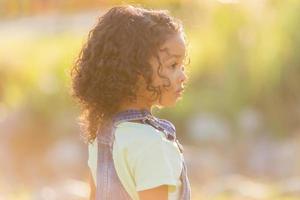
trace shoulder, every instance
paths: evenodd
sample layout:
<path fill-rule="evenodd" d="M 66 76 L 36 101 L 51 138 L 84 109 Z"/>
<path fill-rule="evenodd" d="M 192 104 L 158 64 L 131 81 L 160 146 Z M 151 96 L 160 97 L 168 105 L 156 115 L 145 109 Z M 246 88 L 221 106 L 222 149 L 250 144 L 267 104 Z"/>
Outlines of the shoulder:
<path fill-rule="evenodd" d="M 150 125 L 146 124 L 142 124 L 130 122 L 125 122 L 120 124 L 119 124 L 115 132 L 114 148 L 134 154 L 140 154 L 146 151 L 153 151 L 154 154 L 156 152 L 152 150 L 155 149 L 166 152 L 168 154 L 175 155 L 181 153 L 177 146 L 176 142 L 168 140 L 163 132 L 160 131 Z"/>
<path fill-rule="evenodd" d="M 159 142 L 163 139 L 164 135 L 162 132 L 147 124 L 143 124 L 130 122 L 123 122 L 117 126 L 115 133 L 115 139 L 117 140 L 121 140 L 125 142 L 144 143 L 155 142 Z"/>
<path fill-rule="evenodd" d="M 163 152 L 167 153 L 176 154 L 178 153 L 176 146 L 173 142 L 168 140 L 164 134 L 164 133 L 147 124 L 142 124 L 129 122 L 125 122 L 118 125 L 115 132 L 114 151 L 120 153 L 125 154 L 129 157 L 133 159 L 137 158 L 142 155 L 151 154 L 155 155 L 155 154 Z"/>

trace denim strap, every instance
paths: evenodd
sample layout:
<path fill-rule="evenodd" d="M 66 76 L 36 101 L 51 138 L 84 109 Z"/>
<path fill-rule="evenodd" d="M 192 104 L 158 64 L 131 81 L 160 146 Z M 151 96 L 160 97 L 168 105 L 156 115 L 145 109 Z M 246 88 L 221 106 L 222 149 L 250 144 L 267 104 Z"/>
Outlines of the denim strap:
<path fill-rule="evenodd" d="M 170 122 L 166 120 L 157 118 L 152 115 L 149 111 L 145 110 L 134 110 L 133 109 L 120 112 L 113 116 L 112 120 L 102 128 L 101 133 L 98 133 L 97 140 L 98 138 L 98 148 L 97 181 L 96 200 L 103 200 L 122 199 L 127 200 L 131 199 L 129 195 L 124 188 L 119 179 L 116 173 L 115 168 L 113 163 L 112 152 L 113 145 L 114 139 L 114 133 L 117 125 L 123 122 L 130 121 L 140 120 L 144 123 L 150 125 L 164 133 L 167 139 L 176 142 L 181 152 L 183 152 L 182 146 L 176 138 L 176 131 L 174 125 Z M 182 182 L 181 192 L 180 196 L 180 200 L 190 200 L 191 196 L 190 194 L 191 192 L 189 181 L 187 175 L 186 165 L 183 159 L 183 167 L 180 178 Z"/>

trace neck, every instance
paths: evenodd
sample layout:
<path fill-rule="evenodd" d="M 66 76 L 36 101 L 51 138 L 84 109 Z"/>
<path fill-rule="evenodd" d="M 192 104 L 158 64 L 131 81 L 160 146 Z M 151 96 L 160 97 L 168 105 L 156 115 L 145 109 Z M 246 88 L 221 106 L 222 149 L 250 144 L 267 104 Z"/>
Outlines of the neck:
<path fill-rule="evenodd" d="M 121 105 L 118 111 L 120 112 L 133 109 L 134 110 L 146 110 L 151 113 L 152 113 L 152 105 L 148 104 L 150 105 L 145 104 L 133 103 L 123 103 L 125 104 Z"/>
<path fill-rule="evenodd" d="M 120 108 L 118 112 L 120 112 L 128 110 L 146 110 L 152 114 L 152 109 L 147 107 L 142 107 L 130 106 L 126 106 L 128 107 L 124 107 Z"/>

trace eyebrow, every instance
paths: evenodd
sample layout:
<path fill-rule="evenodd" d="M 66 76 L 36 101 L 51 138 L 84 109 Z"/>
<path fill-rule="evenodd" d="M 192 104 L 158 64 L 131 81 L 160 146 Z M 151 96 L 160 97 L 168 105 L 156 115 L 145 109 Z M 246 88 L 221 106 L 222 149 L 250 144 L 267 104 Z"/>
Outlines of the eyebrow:
<path fill-rule="evenodd" d="M 169 58 L 172 57 L 177 57 L 177 58 L 182 56 L 183 55 L 171 54 L 170 53 Z"/>
<path fill-rule="evenodd" d="M 162 51 L 166 52 L 168 55 L 168 57 L 164 60 L 167 61 L 174 57 L 178 58 L 182 57 L 182 55 L 174 54 L 172 54 L 170 53 L 168 48 L 163 48 L 165 49 L 159 49 Z"/>

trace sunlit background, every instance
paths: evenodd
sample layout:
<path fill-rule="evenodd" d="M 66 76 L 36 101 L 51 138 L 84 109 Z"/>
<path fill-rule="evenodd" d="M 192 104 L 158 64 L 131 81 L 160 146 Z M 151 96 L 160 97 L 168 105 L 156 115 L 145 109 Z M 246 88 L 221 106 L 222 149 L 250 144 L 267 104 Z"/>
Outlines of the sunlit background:
<path fill-rule="evenodd" d="M 156 115 L 174 122 L 177 128 L 177 135 L 184 145 L 192 188 L 192 200 L 293 200 L 300 199 L 300 35 L 300 0 L 153 0 L 149 1 L 67 0 L 0 0 L 0 200 L 80 200 L 88 198 L 89 190 L 87 175 L 87 147 L 81 139 L 77 118 L 79 114 L 79 109 L 70 96 L 70 80 L 69 71 L 85 40 L 88 32 L 96 22 L 97 17 L 114 5 L 125 3 L 134 3 L 150 8 L 167 9 L 183 22 L 188 40 L 188 49 L 191 62 L 188 68 L 190 81 L 182 100 L 172 109 L 155 110 Z"/>

